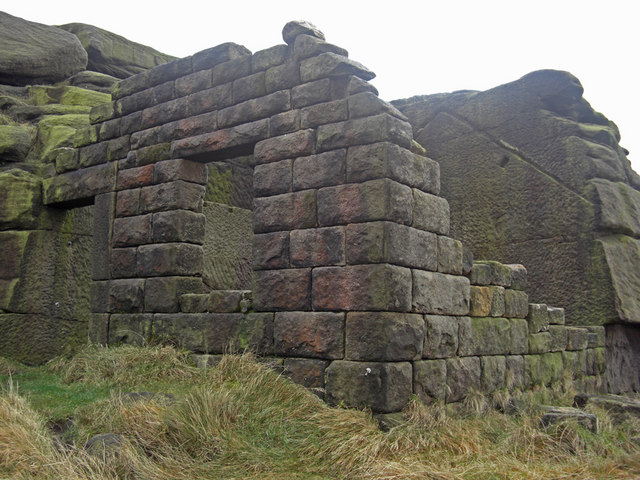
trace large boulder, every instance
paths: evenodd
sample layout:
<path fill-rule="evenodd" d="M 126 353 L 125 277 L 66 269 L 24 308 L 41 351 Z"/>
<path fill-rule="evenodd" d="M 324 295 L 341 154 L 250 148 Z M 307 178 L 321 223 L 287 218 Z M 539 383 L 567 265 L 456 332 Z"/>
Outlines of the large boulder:
<path fill-rule="evenodd" d="M 176 58 L 157 51 L 151 48 L 131 41 L 121 36 L 94 26 L 80 23 L 69 23 L 58 27 L 77 36 L 88 55 L 88 65 L 86 69 L 120 78 L 125 78 L 170 61 Z"/>
<path fill-rule="evenodd" d="M 38 83 L 52 83 L 63 80 L 85 69 L 87 64 L 87 53 L 76 36 L 58 28 L 28 21 L 0 11 L 0 83 L 12 85 L 24 85 Z"/>

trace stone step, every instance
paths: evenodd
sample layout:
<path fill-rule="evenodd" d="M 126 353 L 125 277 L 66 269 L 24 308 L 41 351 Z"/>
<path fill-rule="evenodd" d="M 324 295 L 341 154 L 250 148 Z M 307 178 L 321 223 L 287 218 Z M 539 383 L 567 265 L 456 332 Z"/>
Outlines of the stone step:
<path fill-rule="evenodd" d="M 246 313 L 252 308 L 252 296 L 250 290 L 214 290 L 206 294 L 185 294 L 180 297 L 180 301 L 181 311 L 185 313 Z"/>

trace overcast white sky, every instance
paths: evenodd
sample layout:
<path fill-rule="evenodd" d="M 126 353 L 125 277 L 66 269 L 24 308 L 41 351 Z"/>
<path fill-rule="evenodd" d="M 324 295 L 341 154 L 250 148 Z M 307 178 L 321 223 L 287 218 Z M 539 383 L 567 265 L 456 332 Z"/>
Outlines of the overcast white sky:
<path fill-rule="evenodd" d="M 315 23 L 325 34 L 328 41 L 347 49 L 351 58 L 364 64 L 378 75 L 372 82 L 385 100 L 464 89 L 483 90 L 512 81 L 534 70 L 549 68 L 569 71 L 579 78 L 585 89 L 585 97 L 592 106 L 617 124 L 622 134 L 621 145 L 628 149 L 636 171 L 640 172 L 640 91 L 638 84 L 640 69 L 640 4 L 635 0 L 531 0 L 526 2 L 495 0 L 398 0 L 384 1 L 322 0 L 311 2 L 303 0 L 147 1 L 30 0 L 21 2 L 1 0 L 0 10 L 29 20 L 52 25 L 74 22 L 90 23 L 166 53 L 181 57 L 229 41 L 242 44 L 253 52 L 281 43 L 281 29 L 288 20 L 302 19 Z"/>

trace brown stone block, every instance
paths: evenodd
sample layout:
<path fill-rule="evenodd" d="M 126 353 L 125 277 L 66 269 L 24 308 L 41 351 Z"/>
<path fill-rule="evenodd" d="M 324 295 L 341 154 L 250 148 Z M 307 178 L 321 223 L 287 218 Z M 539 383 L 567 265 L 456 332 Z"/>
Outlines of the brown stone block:
<path fill-rule="evenodd" d="M 331 52 L 327 52 L 302 61 L 300 65 L 300 70 L 301 80 L 306 83 L 320 78 L 353 75 L 357 76 L 365 80 L 369 80 L 375 77 L 375 74 L 363 65 L 344 56 Z"/>
<path fill-rule="evenodd" d="M 413 310 L 417 312 L 434 314 L 455 315 L 465 315 L 469 314 L 470 296 L 469 280 L 465 277 L 418 270 L 413 270 Z"/>
<path fill-rule="evenodd" d="M 396 182 L 386 179 L 381 179 L 358 184 L 349 184 L 323 188 L 318 191 L 318 221 L 321 226 L 326 226 L 375 221 L 380 220 L 388 220 L 406 224 L 410 223 L 412 214 L 411 190 L 407 187 Z"/>
<path fill-rule="evenodd" d="M 515 290 L 525 290 L 527 283 L 527 272 L 526 268 L 522 265 L 516 264 L 512 264 L 508 265 L 503 265 L 510 270 L 510 276 L 511 280 L 510 287 Z"/>
<path fill-rule="evenodd" d="M 151 340 L 153 317 L 151 314 L 114 314 L 110 316 L 108 336 L 108 344 L 111 345 L 125 344 L 142 346 L 147 344 Z"/>
<path fill-rule="evenodd" d="M 143 186 L 150 185 L 153 183 L 153 175 L 154 165 L 147 165 L 140 167 L 123 170 L 119 170 L 117 176 L 117 181 L 116 186 L 117 190 L 125 190 Z"/>
<path fill-rule="evenodd" d="M 85 200 L 91 200 L 96 195 L 113 191 L 115 188 L 116 182 L 117 166 L 115 162 L 99 165 L 65 173 L 49 178 L 45 178 L 42 183 L 43 193 L 43 204 L 50 205 L 61 203 L 70 203 Z"/>
<path fill-rule="evenodd" d="M 211 69 L 212 79 L 212 85 L 220 85 L 248 75 L 251 73 L 251 56 L 248 55 L 240 58 L 236 58 L 222 64 L 217 65 Z"/>
<path fill-rule="evenodd" d="M 149 88 L 118 99 L 115 103 L 115 109 L 119 112 L 122 117 L 150 106 L 153 104 L 153 90 Z"/>
<path fill-rule="evenodd" d="M 280 312 L 275 314 L 274 327 L 275 354 L 286 356 L 298 356 L 329 359 L 339 359 L 344 358 L 344 313 L 316 312 Z"/>
<path fill-rule="evenodd" d="M 587 326 L 585 327 L 588 331 L 588 348 L 597 348 L 605 346 L 605 326 Z"/>
<path fill-rule="evenodd" d="M 523 291 L 509 289 L 505 289 L 505 317 L 516 318 L 526 318 L 528 311 L 528 295 Z"/>
<path fill-rule="evenodd" d="M 266 70 L 265 81 L 266 90 L 268 93 L 291 88 L 301 83 L 300 78 L 299 64 L 296 62 L 288 62 L 283 64 L 272 67 Z"/>
<path fill-rule="evenodd" d="M 213 290 L 208 294 L 207 305 L 207 311 L 211 312 L 226 313 L 235 313 L 239 312 L 244 313 L 251 307 L 252 303 L 251 290 Z"/>
<path fill-rule="evenodd" d="M 338 122 L 342 122 L 348 119 L 348 105 L 346 100 L 345 99 L 317 104 L 301 109 L 301 128 L 314 128 L 320 125 L 332 124 Z"/>
<path fill-rule="evenodd" d="M 457 402 L 461 400 L 473 389 L 477 391 L 481 390 L 481 379 L 482 371 L 480 357 L 468 357 L 464 358 L 454 358 L 446 360 L 447 372 L 447 394 L 446 403 Z"/>
<path fill-rule="evenodd" d="M 115 138 L 120 136 L 120 118 L 104 121 L 99 126 L 98 136 L 101 142 Z"/>
<path fill-rule="evenodd" d="M 129 151 L 125 161 L 121 162 L 121 166 L 124 168 L 131 168 L 155 163 L 160 161 L 170 159 L 170 143 L 166 142 L 134 150 Z"/>
<path fill-rule="evenodd" d="M 349 360 L 370 361 L 409 361 L 421 358 L 425 331 L 425 322 L 421 315 L 390 312 L 347 312 L 345 340 L 345 359 Z"/>
<path fill-rule="evenodd" d="M 319 228 L 300 230 L 294 230 L 290 232 L 290 251 L 291 265 L 295 267 L 310 267 L 330 265 L 345 265 L 345 238 L 344 227 L 330 227 L 328 228 Z"/>
<path fill-rule="evenodd" d="M 318 126 L 317 147 L 318 152 L 358 145 L 389 141 L 407 149 L 411 147 L 412 133 L 410 124 L 402 121 L 388 114 L 382 114 L 374 116 Z"/>
<path fill-rule="evenodd" d="M 147 279 L 145 287 L 144 310 L 147 312 L 176 312 L 180 311 L 180 296 L 189 293 L 201 293 L 203 290 L 202 278 L 197 277 L 168 276 L 170 277 L 156 277 Z"/>
<path fill-rule="evenodd" d="M 491 269 L 489 265 L 480 263 L 473 263 L 470 273 L 470 281 L 472 285 L 491 285 Z"/>
<path fill-rule="evenodd" d="M 139 211 L 140 189 L 136 187 L 136 189 L 117 191 L 115 214 L 119 217 L 137 215 Z"/>
<path fill-rule="evenodd" d="M 346 229 L 347 264 L 386 263 L 429 270 L 435 270 L 437 266 L 437 257 L 436 250 L 437 240 L 434 234 L 391 222 L 371 222 L 365 223 L 348 225 Z"/>
<path fill-rule="evenodd" d="M 250 57 L 251 53 L 246 47 L 233 43 L 229 42 L 195 53 L 192 57 L 193 72 L 194 71 L 210 69 L 216 66 L 237 58 L 241 58 Z"/>
<path fill-rule="evenodd" d="M 457 317 L 433 315 L 425 315 L 425 331 L 422 357 L 430 359 L 445 358 L 449 358 L 455 356 L 458 350 L 458 338 L 459 322 Z"/>
<path fill-rule="evenodd" d="M 122 117 L 121 122 L 121 134 L 130 134 L 144 129 L 141 126 L 142 115 L 142 111 L 138 111 Z"/>
<path fill-rule="evenodd" d="M 254 151 L 254 157 L 257 163 L 267 163 L 276 161 L 287 158 L 293 158 L 308 155 L 314 153 L 315 141 L 315 130 L 307 129 L 264 140 L 256 144 Z"/>
<path fill-rule="evenodd" d="M 293 190 L 302 190 L 312 188 L 318 188 L 343 184 L 345 183 L 345 174 L 346 168 L 345 164 L 346 150 L 342 149 L 320 154 L 296 158 L 293 164 Z"/>
<path fill-rule="evenodd" d="M 410 362 L 358 362 L 337 360 L 332 362 L 325 371 L 325 378 L 326 398 L 329 403 L 334 404 L 343 403 L 349 406 L 359 408 L 367 407 L 376 412 L 386 413 L 398 411 L 406 406 L 412 393 L 412 367 Z"/>
<path fill-rule="evenodd" d="M 585 328 L 577 327 L 566 327 L 567 333 L 567 345 L 566 349 L 570 351 L 581 350 L 586 349 L 588 344 L 588 335 L 589 331 Z"/>
<path fill-rule="evenodd" d="M 296 86 L 292 88 L 291 92 L 292 108 L 300 108 L 319 103 L 326 102 L 331 100 L 331 81 L 328 79 L 322 79 L 320 80 Z"/>
<path fill-rule="evenodd" d="M 300 34 L 295 37 L 293 45 L 293 57 L 298 60 L 316 56 L 324 53 L 331 52 L 344 57 L 348 57 L 348 52 L 344 49 L 335 45 L 328 43 L 322 39 L 316 37 L 316 36 L 304 34 Z"/>
<path fill-rule="evenodd" d="M 220 110 L 218 112 L 218 127 L 224 128 L 256 120 L 267 118 L 276 114 L 290 109 L 290 92 L 287 90 L 282 90 L 271 94 L 248 100 Z"/>
<path fill-rule="evenodd" d="M 129 248 L 116 248 L 112 249 L 110 257 L 111 278 L 130 278 L 136 276 L 136 266 L 137 250 L 134 246 Z"/>
<path fill-rule="evenodd" d="M 288 49 L 287 45 L 277 45 L 254 53 L 252 57 L 252 71 L 254 72 L 266 70 L 271 67 L 284 64 Z"/>
<path fill-rule="evenodd" d="M 154 183 L 162 183 L 180 180 L 205 185 L 207 184 L 208 170 L 206 164 L 191 161 L 183 159 L 173 159 L 156 163 L 154 173 Z"/>
<path fill-rule="evenodd" d="M 483 317 L 489 316 L 496 317 L 503 316 L 505 309 L 505 290 L 503 287 L 489 286 L 484 287 L 476 286 L 470 286 L 471 297 L 470 310 L 470 316 Z"/>
<path fill-rule="evenodd" d="M 444 236 L 438 236 L 438 271 L 442 273 L 447 273 L 461 275 L 463 270 L 463 247 L 461 242 L 452 238 Z"/>
<path fill-rule="evenodd" d="M 270 269 L 276 269 L 289 268 L 289 232 L 274 232 L 254 235 L 253 246 L 253 260 L 252 265 L 255 270 Z"/>
<path fill-rule="evenodd" d="M 226 83 L 228 84 L 219 85 L 212 88 L 191 94 L 187 98 L 188 110 L 191 115 L 201 114 L 205 112 L 211 112 L 228 106 L 232 104 L 232 83 Z"/>
<path fill-rule="evenodd" d="M 281 113 L 273 116 L 269 119 L 270 133 L 271 138 L 294 132 L 300 129 L 300 110 L 290 110 L 290 111 Z"/>
<path fill-rule="evenodd" d="M 310 309 L 311 297 L 311 269 L 284 269 L 280 270 L 254 271 L 253 293 L 254 299 L 254 307 L 257 311 L 306 310 Z"/>
<path fill-rule="evenodd" d="M 138 248 L 137 265 L 138 275 L 147 277 L 172 275 L 183 276 L 200 275 L 203 270 L 204 256 L 202 246 L 198 245 L 183 243 L 165 243 L 159 244 L 144 245 Z"/>
<path fill-rule="evenodd" d="M 182 209 L 198 212 L 202 211 L 205 188 L 204 186 L 180 180 L 169 182 L 151 186 L 143 187 L 140 192 L 140 213 Z"/>
<path fill-rule="evenodd" d="M 205 238 L 205 215 L 187 210 L 171 210 L 164 212 L 160 212 L 153 214 L 152 227 L 152 241 L 156 243 L 175 242 L 185 242 L 199 244 L 204 244 Z"/>
<path fill-rule="evenodd" d="M 78 160 L 79 167 L 83 168 L 106 163 L 108 161 L 107 156 L 107 142 L 101 142 L 85 146 L 79 149 Z"/>
<path fill-rule="evenodd" d="M 526 316 L 529 326 L 529 330 L 531 334 L 547 331 L 549 326 L 549 318 L 547 310 L 547 306 L 544 304 L 529 304 L 529 309 L 527 317 Z"/>
<path fill-rule="evenodd" d="M 408 118 L 391 104 L 381 99 L 375 94 L 371 92 L 362 92 L 351 96 L 348 98 L 349 106 L 349 118 L 355 118 L 368 117 L 383 113 L 387 113 L 401 120 L 408 122 Z"/>
<path fill-rule="evenodd" d="M 316 218 L 316 190 L 307 190 L 303 191 L 284 194 L 268 197 L 254 199 L 254 232 L 259 233 L 282 230 L 289 230 L 303 228 L 315 227 L 317 223 Z"/>
<path fill-rule="evenodd" d="M 187 98 L 179 98 L 147 108 L 142 111 L 142 117 L 140 123 L 141 129 L 144 129 L 170 122 L 187 116 Z"/>
<path fill-rule="evenodd" d="M 123 279 L 121 280 L 111 280 L 109 283 L 109 312 L 114 313 L 125 313 L 142 312 L 144 307 L 144 291 L 145 279 Z"/>
<path fill-rule="evenodd" d="M 413 363 L 413 390 L 420 400 L 429 405 L 436 401 L 445 401 L 447 388 L 446 379 L 446 360 L 425 360 L 423 361 L 417 361 Z"/>
<path fill-rule="evenodd" d="M 175 93 L 176 97 L 182 97 L 211 87 L 211 74 L 210 70 L 202 70 L 176 79 L 175 84 Z"/>
<path fill-rule="evenodd" d="M 236 104 L 247 100 L 266 95 L 265 80 L 265 72 L 259 72 L 237 79 L 232 82 L 233 96 L 233 103 Z"/>
<path fill-rule="evenodd" d="M 128 153 L 130 149 L 130 140 L 128 135 L 127 135 L 111 140 L 107 141 L 107 160 L 110 162 L 126 158 Z"/>
<path fill-rule="evenodd" d="M 313 307 L 317 310 L 370 310 L 409 311 L 411 303 L 411 275 L 409 269 L 386 264 L 373 264 L 371 265 L 359 265 L 340 267 L 318 267 L 313 270 Z"/>
<path fill-rule="evenodd" d="M 509 319 L 490 317 L 466 317 L 460 320 L 459 329 L 459 338 L 458 355 L 463 356 L 488 355 L 502 355 L 512 353 L 512 344 L 511 331 L 512 323 Z"/>
<path fill-rule="evenodd" d="M 253 180 L 254 192 L 256 197 L 275 195 L 291 192 L 292 186 L 292 165 L 293 161 L 289 159 L 279 161 L 255 166 Z"/>
<path fill-rule="evenodd" d="M 152 239 L 151 225 L 152 221 L 152 214 L 136 216 L 114 219 L 112 243 L 113 247 L 120 247 L 133 246 L 150 243 Z"/>
<path fill-rule="evenodd" d="M 412 226 L 419 229 L 429 231 L 443 235 L 449 235 L 450 219 L 449 205 L 446 199 L 423 192 L 417 189 L 413 189 L 413 217 Z"/>
<path fill-rule="evenodd" d="M 285 361 L 285 373 L 291 380 L 308 388 L 324 388 L 324 376 L 325 370 L 329 363 L 328 361 L 308 358 L 287 358 Z"/>

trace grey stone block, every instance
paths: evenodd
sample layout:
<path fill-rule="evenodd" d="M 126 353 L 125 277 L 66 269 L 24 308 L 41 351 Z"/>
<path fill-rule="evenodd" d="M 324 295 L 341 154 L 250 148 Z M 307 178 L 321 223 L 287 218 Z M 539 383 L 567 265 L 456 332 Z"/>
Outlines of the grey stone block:
<path fill-rule="evenodd" d="M 446 401 L 447 381 L 446 360 L 423 360 L 414 362 L 413 367 L 413 390 L 420 400 L 424 401 L 427 405 L 437 401 Z"/>
<path fill-rule="evenodd" d="M 482 385 L 481 380 L 482 371 L 480 357 L 468 357 L 464 358 L 454 358 L 446 360 L 447 372 L 447 394 L 446 403 L 458 402 L 463 399 L 471 389 L 480 390 Z"/>
<path fill-rule="evenodd" d="M 455 356 L 458 350 L 458 337 L 459 321 L 457 317 L 447 316 L 425 315 L 425 326 L 424 345 L 422 355 L 426 359 L 449 358 Z"/>
<path fill-rule="evenodd" d="M 413 271 L 413 298 L 412 302 L 413 310 L 422 313 L 450 315 L 466 315 L 469 311 L 469 280 L 465 277 L 451 275 L 425 271 L 417 269 Z"/>

